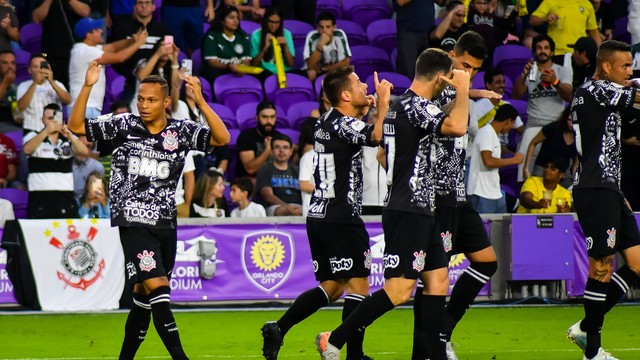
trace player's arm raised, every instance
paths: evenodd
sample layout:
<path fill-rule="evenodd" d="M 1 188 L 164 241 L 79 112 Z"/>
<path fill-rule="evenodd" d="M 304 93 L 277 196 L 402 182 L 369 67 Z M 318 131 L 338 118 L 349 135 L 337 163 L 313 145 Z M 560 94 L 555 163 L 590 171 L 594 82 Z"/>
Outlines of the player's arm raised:
<path fill-rule="evenodd" d="M 378 74 L 377 72 L 374 72 L 374 81 L 376 92 L 378 99 L 377 103 L 378 111 L 377 115 L 378 117 L 373 130 L 371 137 L 373 143 L 377 144 L 381 141 L 383 132 L 383 122 L 387 113 L 389 109 L 390 104 L 390 93 L 393 86 L 389 81 L 385 80 L 379 81 Z"/>

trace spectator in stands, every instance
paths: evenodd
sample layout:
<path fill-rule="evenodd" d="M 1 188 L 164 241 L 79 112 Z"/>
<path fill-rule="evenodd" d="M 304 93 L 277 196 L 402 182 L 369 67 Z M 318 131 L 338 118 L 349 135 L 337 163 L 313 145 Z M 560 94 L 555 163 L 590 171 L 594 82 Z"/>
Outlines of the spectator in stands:
<path fill-rule="evenodd" d="M 13 140 L 2 133 L 0 133 L 0 188 L 10 187 L 12 182 L 16 179 L 18 171 L 19 160 L 17 151 Z"/>
<path fill-rule="evenodd" d="M 272 5 L 282 11 L 284 19 L 294 19 L 306 22 L 307 23 L 313 25 L 315 20 L 317 0 L 272 0 Z"/>
<path fill-rule="evenodd" d="M 108 187 L 103 177 L 103 174 L 99 172 L 92 172 L 87 178 L 83 188 L 84 190 L 81 196 L 78 200 L 78 212 L 80 218 L 95 218 L 110 219 L 110 206 L 107 191 Z"/>
<path fill-rule="evenodd" d="M 605 2 L 601 0 L 590 0 L 595 12 L 596 22 L 597 22 L 601 40 L 604 41 L 613 39 L 613 31 L 615 24 L 613 10 L 609 3 Z"/>
<path fill-rule="evenodd" d="M 211 84 L 220 75 L 231 73 L 235 74 L 239 74 L 238 65 L 249 65 L 251 61 L 251 45 L 245 32 L 240 27 L 239 11 L 233 6 L 221 6 L 218 10 L 215 18 L 210 28 L 205 35 L 202 48 L 203 62 L 201 68 L 201 75 L 205 77 Z"/>
<path fill-rule="evenodd" d="M 76 24 L 80 19 L 88 17 L 91 11 L 90 4 L 92 0 L 76 0 L 68 1 L 46 0 L 36 0 L 36 7 L 32 13 L 34 23 L 42 23 L 42 53 L 45 53 L 53 71 L 56 75 L 59 81 L 69 88 L 69 66 L 71 50 L 75 42 L 71 29 L 75 29 Z"/>
<path fill-rule="evenodd" d="M 317 29 L 310 32 L 306 37 L 304 50 L 305 68 L 307 71 L 307 77 L 313 82 L 320 75 L 326 73 L 331 70 L 344 67 L 350 65 L 351 52 L 346 34 L 341 30 L 336 28 L 336 20 L 334 15 L 329 12 L 323 12 L 318 15 L 317 22 Z"/>
<path fill-rule="evenodd" d="M 266 10 L 260 6 L 260 0 L 223 0 L 227 6 L 235 6 L 239 11 L 240 19 L 252 20 L 256 22 L 262 22 Z"/>
<path fill-rule="evenodd" d="M 13 204 L 8 200 L 0 198 L 0 228 L 4 228 L 5 224 L 6 221 L 15 219 L 15 214 L 13 210 Z"/>
<path fill-rule="evenodd" d="M 556 50 L 555 54 L 559 57 L 571 51 L 568 45 L 573 44 L 581 37 L 588 33 L 599 47 L 601 40 L 596 21 L 595 12 L 591 3 L 585 0 L 544 0 L 536 10 L 531 15 L 529 22 L 531 26 L 538 26 L 548 22 L 547 34 L 552 38 L 556 45 Z M 535 49 L 533 43 L 531 49 Z"/>
<path fill-rule="evenodd" d="M 177 182 L 175 198 L 177 211 L 177 217 L 182 218 L 190 217 L 191 207 L 192 207 L 196 176 L 195 173 L 196 168 L 194 161 L 194 155 L 195 151 L 191 150 L 185 156 L 185 163 L 180 177 Z"/>
<path fill-rule="evenodd" d="M 363 153 L 362 160 L 362 180 L 363 184 L 362 193 L 362 215 L 382 215 L 383 204 L 387 193 L 387 189 L 386 170 L 379 162 L 377 158 L 378 148 L 376 147 L 362 146 Z M 368 124 L 374 126 L 378 117 L 377 107 L 371 107 L 366 118 Z"/>
<path fill-rule="evenodd" d="M 153 19 L 153 14 L 156 8 L 153 0 L 134 0 L 133 13 L 122 17 L 118 16 L 116 21 L 121 24 L 111 27 L 110 42 L 113 42 L 125 39 L 130 38 L 142 28 L 146 29 L 148 35 L 145 44 L 140 47 L 133 55 L 126 60 L 120 63 L 113 64 L 113 69 L 121 75 L 125 76 L 125 88 L 121 97 L 122 100 L 129 101 L 135 100 L 135 95 L 137 92 L 137 79 L 135 75 L 135 69 L 142 60 L 150 59 L 154 53 L 154 46 L 166 36 L 171 35 L 169 29 L 163 24 Z"/>
<path fill-rule="evenodd" d="M 573 91 L 575 92 L 583 83 L 592 78 L 596 69 L 596 56 L 598 47 L 593 39 L 585 36 L 578 39 L 574 45 L 570 45 L 573 49 L 573 53 L 566 53 L 562 62 L 554 62 L 564 67 L 566 71 L 568 71 L 572 80 Z"/>
<path fill-rule="evenodd" d="M 72 103 L 69 107 L 69 113 L 83 85 L 86 71 L 90 63 L 97 58 L 102 65 L 122 62 L 129 58 L 142 46 L 146 43 L 147 33 L 144 29 L 133 35 L 133 39 L 120 40 L 109 44 L 103 44 L 103 21 L 84 18 L 77 23 L 74 29 L 75 36 L 80 40 L 73 47 L 69 64 L 69 78 Z M 89 118 L 96 118 L 101 115 L 106 89 L 106 80 L 104 67 L 99 80 L 93 88 L 90 95 L 85 116 Z"/>
<path fill-rule="evenodd" d="M 105 172 L 104 166 L 97 160 L 88 155 L 86 155 L 79 153 L 74 153 L 74 155 L 72 167 L 74 184 L 74 199 L 79 200 L 85 194 L 87 181 L 91 174 L 98 173 L 102 176 L 104 176 Z M 82 135 L 81 142 L 83 137 L 85 141 L 86 141 L 86 137 Z M 86 147 L 90 150 L 90 145 Z M 86 142 L 82 143 L 86 146 Z"/>
<path fill-rule="evenodd" d="M 23 129 L 39 132 L 43 129 L 43 124 L 41 118 L 45 105 L 52 103 L 56 103 L 61 107 L 67 105 L 71 102 L 71 97 L 64 84 L 54 79 L 54 75 L 51 67 L 43 54 L 33 54 L 31 57 L 28 71 L 31 76 L 31 80 L 27 80 L 19 84 L 17 90 L 17 104 L 18 110 L 22 112 L 23 118 Z"/>
<path fill-rule="evenodd" d="M 498 46 L 502 44 L 509 34 L 509 30 L 515 27 L 515 21 L 517 17 L 518 13 L 513 10 L 508 18 L 495 16 L 495 4 L 492 4 L 491 0 L 471 0 L 468 11 L 467 18 L 467 26 L 472 30 L 482 35 L 486 42 L 490 54 L 493 54 L 494 49 Z M 491 64 L 492 55 L 486 64 Z"/>
<path fill-rule="evenodd" d="M 255 177 L 257 172 L 265 163 L 270 161 L 272 149 L 271 146 L 271 137 L 279 133 L 275 130 L 276 126 L 276 112 L 275 105 L 268 101 L 263 101 L 258 104 L 256 112 L 257 125 L 253 128 L 243 130 L 240 134 L 237 139 L 238 160 L 236 168 L 236 177 Z"/>
<path fill-rule="evenodd" d="M 306 216 L 308 212 L 312 194 L 315 188 L 314 171 L 315 170 L 314 163 L 316 159 L 317 152 L 314 149 L 314 128 L 318 118 L 310 118 L 302 124 L 299 140 L 298 149 L 300 155 L 299 158 L 299 176 L 298 176 L 302 202 L 302 216 Z"/>
<path fill-rule="evenodd" d="M 263 19 L 261 28 L 251 34 L 251 65 L 262 67 L 265 71 L 261 74 L 261 78 L 265 78 L 272 74 L 276 74 L 277 70 L 275 60 L 275 56 L 272 44 L 272 39 L 276 38 L 281 47 L 281 51 L 284 64 L 285 73 L 291 70 L 294 63 L 295 49 L 292 36 L 289 30 L 284 29 L 282 16 L 277 8 L 272 7 L 267 10 Z"/>
<path fill-rule="evenodd" d="M 20 42 L 19 33 L 19 24 L 14 7 L 6 0 L 2 0 L 0 3 L 0 51 L 12 50 L 11 41 Z"/>
<path fill-rule="evenodd" d="M 289 160 L 293 154 L 293 144 L 289 136 L 278 133 L 272 137 L 271 142 L 273 162 L 264 164 L 258 171 L 256 185 L 257 190 L 267 205 L 267 216 L 298 216 L 302 215 L 302 203 L 301 194 L 298 177 L 299 177 L 298 167 L 289 164 Z"/>
<path fill-rule="evenodd" d="M 105 22 L 107 26 L 112 32 L 123 26 L 128 23 L 134 11 L 134 7 L 137 1 L 138 0 L 109 0 L 109 4 L 107 13 L 105 17 Z M 133 32 L 130 34 L 137 32 L 137 30 Z"/>
<path fill-rule="evenodd" d="M 501 190 L 499 168 L 522 162 L 523 158 L 521 154 L 517 153 L 511 158 L 501 158 L 501 146 L 498 135 L 509 133 L 518 115 L 516 108 L 508 104 L 503 104 L 496 112 L 495 118 L 490 124 L 479 129 L 472 145 L 471 152 L 470 172 L 467 192 L 470 197 L 470 202 L 479 213 L 507 213 L 505 198 Z"/>
<path fill-rule="evenodd" d="M 166 43 L 161 38 L 154 46 L 152 55 L 147 59 L 140 59 L 134 72 L 136 79 L 136 89 L 138 88 L 138 84 L 149 75 L 158 75 L 166 80 L 169 85 L 169 93 L 172 100 L 171 108 L 171 112 L 175 112 L 178 108 L 179 104 L 180 75 L 178 59 L 179 50 L 174 43 Z M 138 94 L 137 89 L 130 104 L 131 112 L 135 115 L 139 115 L 137 104 L 137 96 Z"/>
<path fill-rule="evenodd" d="M 162 21 L 170 30 L 174 37 L 175 44 L 189 55 L 201 46 L 203 30 L 203 25 L 205 20 L 210 23 L 216 15 L 214 12 L 214 0 L 206 0 L 206 4 L 203 17 L 202 5 L 200 0 L 163 0 L 162 5 Z"/>
<path fill-rule="evenodd" d="M 16 57 L 12 50 L 0 52 L 0 132 L 6 132 L 22 130 L 22 121 L 20 117 L 14 115 L 15 110 L 17 110 L 16 85 L 15 86 L 16 72 Z"/>
<path fill-rule="evenodd" d="M 266 212 L 263 206 L 251 201 L 251 196 L 253 193 L 254 187 L 251 179 L 245 178 L 236 178 L 231 184 L 231 188 L 230 195 L 232 202 L 239 206 L 231 211 L 231 217 L 249 218 L 266 217 Z"/>
<path fill-rule="evenodd" d="M 545 164 L 542 176 L 534 176 L 527 178 L 522 187 L 519 199 L 521 199 L 516 213 L 566 213 L 571 211 L 572 201 L 570 192 L 560 185 L 560 184 L 569 165 L 563 157 L 554 157 Z"/>
<path fill-rule="evenodd" d="M 437 47 L 442 49 L 447 52 L 452 50 L 458 39 L 462 34 L 468 30 L 468 27 L 464 20 L 466 11 L 464 4 L 460 1 L 454 0 L 447 4 L 444 17 L 440 23 L 436 26 L 431 28 L 429 32 L 429 37 L 432 47 Z"/>
<path fill-rule="evenodd" d="M 56 104 L 49 104 L 44 107 L 42 120 L 45 128 L 39 132 L 31 131 L 25 135 L 23 152 L 28 156 L 29 166 L 28 186 L 29 190 L 28 213 L 28 218 L 73 218 L 78 216 L 78 206 L 73 194 L 74 184 L 72 165 L 74 154 L 89 156 L 89 149 L 82 143 L 78 137 L 71 133 L 61 120 L 61 108 Z"/>
<path fill-rule="evenodd" d="M 565 108 L 564 101 L 571 101 L 573 90 L 571 83 L 572 80 L 564 67 L 555 64 L 551 61 L 555 48 L 554 40 L 547 35 L 542 34 L 535 37 L 532 42 L 534 59 L 524 66 L 523 72 L 517 79 L 514 85 L 512 99 L 520 99 L 528 92 L 528 120 L 517 152 L 524 156 L 530 142 L 538 133 L 543 126 L 557 120 Z M 518 182 L 523 181 L 523 165 L 519 165 Z M 537 156 L 537 150 L 532 156 Z M 530 173 L 533 168 L 529 168 Z"/>
<path fill-rule="evenodd" d="M 199 177 L 196 183 L 191 208 L 190 217 L 198 217 L 221 218 L 225 217 L 228 209 L 224 195 L 225 186 L 223 180 L 223 175 L 216 170 L 208 170 Z"/>
<path fill-rule="evenodd" d="M 440 6 L 444 5 L 445 0 L 422 0 L 418 1 L 410 0 L 394 0 L 393 5 L 396 15 L 397 39 L 397 53 L 396 68 L 397 72 L 407 76 L 412 80 L 415 74 L 415 63 L 420 53 L 429 47 L 429 33 L 431 29 L 435 24 L 435 15 L 434 2 Z"/>

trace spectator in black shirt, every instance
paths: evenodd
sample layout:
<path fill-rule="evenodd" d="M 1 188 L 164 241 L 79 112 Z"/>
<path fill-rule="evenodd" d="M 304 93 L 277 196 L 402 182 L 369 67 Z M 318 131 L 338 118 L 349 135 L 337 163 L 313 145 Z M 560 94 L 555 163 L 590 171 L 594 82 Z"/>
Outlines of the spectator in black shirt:
<path fill-rule="evenodd" d="M 446 11 L 444 17 L 440 23 L 429 31 L 429 38 L 433 47 L 437 47 L 447 52 L 452 50 L 459 37 L 469 29 L 465 21 L 465 16 L 466 10 L 464 5 L 461 1 L 455 0 L 448 3 L 446 7 Z"/>
<path fill-rule="evenodd" d="M 257 125 L 253 128 L 243 130 L 238 137 L 237 141 L 238 159 L 236 167 L 236 177 L 250 177 L 255 178 L 256 173 L 264 163 L 270 161 L 271 151 L 271 138 L 275 133 L 279 133 L 275 130 L 276 124 L 276 112 L 275 105 L 268 101 L 263 101 L 258 104 L 256 113 Z"/>

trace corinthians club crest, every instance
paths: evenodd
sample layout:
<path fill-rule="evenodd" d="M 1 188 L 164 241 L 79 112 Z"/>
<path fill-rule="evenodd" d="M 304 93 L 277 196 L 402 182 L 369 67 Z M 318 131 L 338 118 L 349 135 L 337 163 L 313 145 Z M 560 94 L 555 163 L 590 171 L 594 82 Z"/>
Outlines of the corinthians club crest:
<path fill-rule="evenodd" d="M 268 293 L 274 291 L 286 282 L 292 271 L 295 258 L 295 252 L 292 235 L 288 232 L 277 230 L 261 230 L 245 234 L 242 245 L 242 265 L 244 273 L 253 285 L 259 289 Z"/>

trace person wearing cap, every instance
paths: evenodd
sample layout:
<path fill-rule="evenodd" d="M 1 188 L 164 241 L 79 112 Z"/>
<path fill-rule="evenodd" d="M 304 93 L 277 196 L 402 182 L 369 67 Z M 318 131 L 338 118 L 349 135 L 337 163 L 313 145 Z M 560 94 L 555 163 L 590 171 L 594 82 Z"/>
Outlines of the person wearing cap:
<path fill-rule="evenodd" d="M 133 39 L 126 39 L 103 45 L 103 20 L 96 20 L 89 18 L 83 18 L 74 26 L 74 34 L 78 41 L 71 50 L 71 55 L 69 65 L 69 76 L 70 90 L 72 101 L 68 108 L 70 112 L 84 83 L 85 74 L 90 63 L 96 59 L 103 65 L 123 62 L 133 55 L 140 47 L 146 43 L 147 35 L 146 30 L 142 30 L 133 35 Z M 90 92 L 86 113 L 86 118 L 95 118 L 102 114 L 102 109 L 106 88 L 105 71 L 103 67 L 99 80 Z"/>
<path fill-rule="evenodd" d="M 517 211 L 518 214 L 530 213 L 534 214 L 543 213 L 565 213 L 570 212 L 572 203 L 571 194 L 568 190 L 559 184 L 564 178 L 564 174 L 568 167 L 568 162 L 562 157 L 555 157 L 545 164 L 542 176 L 533 176 L 528 178 L 523 184 L 519 198 L 520 202 Z M 551 192 L 552 196 L 545 198 L 545 191 Z"/>
<path fill-rule="evenodd" d="M 565 54 L 561 61 L 556 61 L 555 56 L 553 60 L 555 63 L 564 67 L 572 79 L 573 90 L 575 91 L 580 86 L 592 77 L 595 72 L 596 66 L 596 56 L 598 47 L 595 41 L 590 37 L 585 36 L 578 39 L 575 44 L 569 45 L 570 48 L 573 48 L 573 53 L 569 53 Z"/>
<path fill-rule="evenodd" d="M 271 137 L 279 132 L 275 130 L 276 126 L 276 109 L 274 104 L 269 101 L 262 101 L 257 105 L 256 116 L 257 122 L 256 127 L 243 130 L 238 137 L 237 142 L 238 160 L 236 167 L 236 177 L 246 177 L 255 178 L 258 171 L 264 163 L 270 161 L 271 157 Z"/>

